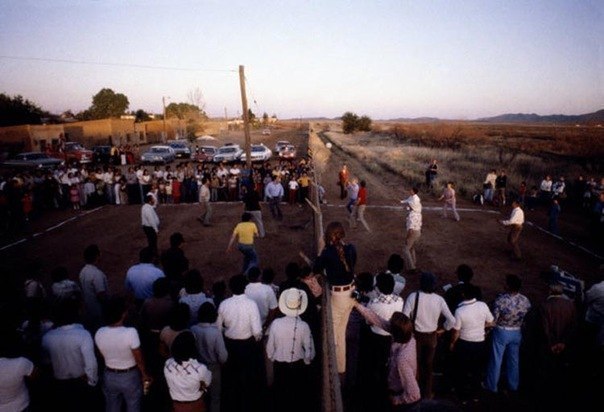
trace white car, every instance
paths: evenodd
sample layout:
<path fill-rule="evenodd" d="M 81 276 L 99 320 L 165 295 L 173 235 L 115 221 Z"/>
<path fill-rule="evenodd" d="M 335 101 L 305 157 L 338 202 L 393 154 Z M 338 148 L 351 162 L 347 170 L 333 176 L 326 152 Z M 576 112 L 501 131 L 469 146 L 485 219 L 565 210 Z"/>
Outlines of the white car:
<path fill-rule="evenodd" d="M 271 135 L 271 130 L 267 128 L 268 129 L 264 129 L 262 132 L 262 135 Z"/>
<path fill-rule="evenodd" d="M 143 163 L 156 163 L 165 164 L 170 163 L 175 160 L 176 155 L 173 148 L 169 146 L 165 145 L 157 145 L 152 147 L 140 157 Z"/>
<path fill-rule="evenodd" d="M 274 150 L 274 152 L 278 154 L 284 147 L 291 145 L 292 144 L 288 141 L 282 140 L 276 143 Z"/>
<path fill-rule="evenodd" d="M 238 161 L 243 151 L 239 145 L 235 144 L 228 144 L 218 148 L 213 158 L 214 163 Z"/>
<path fill-rule="evenodd" d="M 269 160 L 272 156 L 272 152 L 268 147 L 263 144 L 252 144 L 251 147 L 251 162 L 260 161 L 265 161 Z M 240 161 L 245 162 L 247 158 L 244 150 L 240 157 Z"/>

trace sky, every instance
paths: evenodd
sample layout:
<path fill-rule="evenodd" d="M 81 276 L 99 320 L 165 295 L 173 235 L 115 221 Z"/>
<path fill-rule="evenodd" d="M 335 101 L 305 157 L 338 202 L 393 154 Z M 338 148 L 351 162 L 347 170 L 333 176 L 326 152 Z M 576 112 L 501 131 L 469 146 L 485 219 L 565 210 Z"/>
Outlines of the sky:
<path fill-rule="evenodd" d="M 244 65 L 249 108 L 260 117 L 265 112 L 283 118 L 314 117 L 339 117 L 347 110 L 376 119 L 435 117 L 450 119 L 473 119 L 507 113 L 582 114 L 604 109 L 604 0 L 505 0 L 441 0 L 298 0 L 251 1 L 207 0 L 0 0 L 0 92 L 23 96 L 49 112 L 80 111 L 90 107 L 93 95 L 105 87 L 128 96 L 131 109 L 162 113 L 162 98 L 167 102 L 188 102 L 191 91 L 202 90 L 205 111 L 212 117 L 238 115 L 242 112 L 238 67 Z"/>

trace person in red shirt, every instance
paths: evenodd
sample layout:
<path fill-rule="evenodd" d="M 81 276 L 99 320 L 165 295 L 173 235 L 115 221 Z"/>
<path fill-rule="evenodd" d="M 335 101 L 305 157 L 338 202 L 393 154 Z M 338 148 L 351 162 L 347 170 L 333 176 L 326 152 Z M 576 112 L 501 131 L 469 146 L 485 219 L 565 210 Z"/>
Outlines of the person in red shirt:
<path fill-rule="evenodd" d="M 358 194 L 357 201 L 355 205 L 356 213 L 353 212 L 350 216 L 351 222 L 350 222 L 352 227 L 355 228 L 357 227 L 357 221 L 360 221 L 364 227 L 368 232 L 372 232 L 368 225 L 364 217 L 364 215 L 367 203 L 367 196 L 366 181 L 362 180 L 360 183 L 360 186 Z"/>
<path fill-rule="evenodd" d="M 349 174 L 346 163 L 344 164 L 341 169 L 338 176 L 338 184 L 340 187 L 340 199 L 345 199 L 347 195 L 347 191 L 346 189 L 349 179 Z"/>

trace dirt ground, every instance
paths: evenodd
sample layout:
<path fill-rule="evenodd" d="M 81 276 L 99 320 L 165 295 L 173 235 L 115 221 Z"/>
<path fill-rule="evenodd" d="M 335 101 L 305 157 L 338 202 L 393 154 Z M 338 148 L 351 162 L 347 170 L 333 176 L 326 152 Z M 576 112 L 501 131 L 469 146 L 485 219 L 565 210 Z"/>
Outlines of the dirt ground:
<path fill-rule="evenodd" d="M 519 274 L 523 280 L 523 292 L 535 303 L 545 299 L 546 285 L 541 273 L 554 264 L 582 279 L 589 285 L 600 279 L 602 261 L 527 224 L 521 236 L 521 247 L 525 258 L 520 262 L 511 261 L 506 241 L 507 230 L 496 222 L 509 214 L 510 209 L 497 210 L 459 201 L 461 222 L 441 218 L 441 205 L 434 194 L 420 193 L 424 207 L 422 236 L 417 248 L 418 268 L 434 272 L 438 277 L 440 286 L 456 281 L 454 271 L 459 264 L 468 263 L 475 271 L 475 283 L 482 287 L 485 300 L 490 302 L 502 288 L 505 276 L 510 273 Z M 85 212 L 55 211 L 32 223 L 31 235 L 21 243 L 0 245 L 0 265 L 19 278 L 27 262 L 36 261 L 42 263 L 47 282 L 50 270 L 59 265 L 66 266 L 74 279 L 83 265 L 82 253 L 87 244 L 97 243 L 102 251 L 99 267 L 108 275 L 111 292 L 122 292 L 126 270 L 138 261 L 138 252 L 147 242 L 140 225 L 140 205 L 110 206 Z M 346 203 L 338 198 L 337 173 L 343 162 L 347 163 L 352 175 L 367 181 L 369 205 L 365 216 L 372 230 L 369 234 L 361 227 L 347 230 L 347 241 L 356 245 L 358 253 L 357 272 L 367 271 L 374 272 L 383 269 L 390 254 L 402 252 L 405 212 L 398 201 L 406 197 L 410 183 L 388 172 L 371 173 L 357 160 L 345 155 L 334 146 L 322 183 L 326 190 L 327 204 L 323 205 L 324 223 L 337 220 L 347 223 Z M 213 226 L 204 228 L 196 219 L 201 210 L 197 204 L 160 205 L 157 210 L 161 221 L 158 246 L 163 250 L 168 247 L 170 234 L 176 231 L 183 233 L 186 242 L 183 247 L 192 267 L 200 270 L 208 286 L 216 280 L 229 278 L 240 270 L 242 258 L 239 252 L 225 253 L 229 237 L 243 210 L 242 203 L 221 203 L 214 205 Z M 263 204 L 263 215 L 267 236 L 256 241 L 261 267 L 272 267 L 277 273 L 277 282 L 284 277 L 283 271 L 288 261 L 302 262 L 299 252 L 312 256 L 314 243 L 313 236 L 312 213 L 309 207 L 283 205 L 284 221 L 273 221 L 267 206 Z M 306 152 L 307 134 L 301 130 L 286 128 L 273 131 L 272 136 L 262 136 L 259 131 L 253 134 L 253 142 L 262 142 L 272 148 L 277 140 L 286 139 L 297 145 L 300 154 Z M 571 221 L 561 223 L 563 234 L 566 229 L 574 238 L 581 238 L 575 232 L 584 230 L 584 225 Z M 527 220 L 543 226 L 543 211 L 527 212 Z M 243 144 L 243 135 L 239 133 L 219 138 L 218 145 L 227 141 Z M 408 276 L 408 286 L 403 293 L 403 297 L 418 287 L 418 276 Z"/>
<path fill-rule="evenodd" d="M 460 222 L 442 218 L 436 194 L 420 193 L 424 207 L 422 236 L 417 247 L 418 267 L 437 274 L 441 286 L 455 281 L 454 270 L 462 262 L 474 267 L 475 283 L 482 287 L 487 301 L 491 300 L 502 287 L 505 274 L 518 273 L 524 281 L 523 291 L 535 302 L 545 297 L 546 286 L 540 273 L 554 264 L 582 279 L 589 285 L 597 281 L 602 261 L 528 224 L 521 235 L 521 246 L 524 256 L 523 262 L 511 262 L 506 241 L 507 229 L 498 224 L 499 220 L 509 215 L 509 208 L 497 209 L 477 205 L 461 200 L 458 205 L 461 217 Z M 126 270 L 138 260 L 138 250 L 147 243 L 140 226 L 140 205 L 114 206 L 108 205 L 99 209 L 85 212 L 58 211 L 47 214 L 40 220 L 32 222 L 32 238 L 0 251 L 1 266 L 19 271 L 27 261 L 38 260 L 48 272 L 58 265 L 66 266 L 74 277 L 82 266 L 82 251 L 89 243 L 97 243 L 103 253 L 99 266 L 108 274 L 111 290 L 121 292 Z M 352 175 L 367 181 L 369 205 L 365 216 L 373 232 L 367 233 L 362 226 L 347 231 L 347 240 L 356 245 L 359 255 L 357 270 L 374 272 L 383 269 L 390 254 L 402 252 L 405 212 L 398 201 L 406 197 L 410 184 L 389 172 L 369 173 L 362 163 L 344 154 L 334 146 L 322 182 L 326 192 L 327 204 L 323 205 L 324 223 L 336 220 L 347 222 L 346 202 L 339 199 L 339 188 L 336 184 L 338 169 L 346 162 Z M 203 227 L 196 219 L 201 209 L 195 204 L 161 205 L 157 209 L 161 222 L 159 240 L 160 250 L 168 247 L 170 233 L 181 231 L 186 239 L 184 250 L 192 266 L 202 271 L 208 285 L 219 279 L 227 279 L 239 270 L 242 260 L 239 252 L 225 253 L 229 237 L 243 210 L 242 203 L 221 203 L 214 205 L 213 227 Z M 285 265 L 292 260 L 302 263 L 299 252 L 313 256 L 313 236 L 312 213 L 309 207 L 283 205 L 285 219 L 279 222 L 271 218 L 268 207 L 263 205 L 263 215 L 267 236 L 256 243 L 262 266 L 275 268 L 278 280 L 282 278 Z M 252 142 L 262 142 L 272 148 L 277 140 L 289 140 L 297 146 L 300 153 L 306 153 L 307 133 L 296 128 L 274 129 L 270 136 L 263 136 L 260 131 L 253 131 Z M 585 225 L 571 220 L 561 223 L 563 235 L 567 232 L 571 238 L 582 238 L 577 232 L 585 231 Z M 243 133 L 232 132 L 227 136 L 219 137 L 216 145 L 228 142 L 243 143 Z M 543 210 L 526 213 L 527 220 L 538 226 L 544 224 Z M 404 296 L 417 286 L 417 276 L 411 276 Z M 337 138 L 337 134 L 330 134 L 329 138 Z"/>

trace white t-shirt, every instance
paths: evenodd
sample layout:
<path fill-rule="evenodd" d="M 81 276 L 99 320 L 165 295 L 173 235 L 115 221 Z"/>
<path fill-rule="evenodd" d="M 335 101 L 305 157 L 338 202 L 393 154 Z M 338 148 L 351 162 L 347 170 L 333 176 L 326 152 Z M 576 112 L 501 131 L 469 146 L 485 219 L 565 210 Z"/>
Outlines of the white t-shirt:
<path fill-rule="evenodd" d="M 460 339 L 471 342 L 481 342 L 485 340 L 485 323 L 489 322 L 493 322 L 494 318 L 489 309 L 486 303 L 473 299 L 460 303 L 455 312 L 455 320 L 454 329 L 459 330 L 460 332 Z"/>
<path fill-rule="evenodd" d="M 140 347 L 140 340 L 137 332 L 135 328 L 121 326 L 119 327 L 103 327 L 98 330 L 95 336 L 95 342 L 105 361 L 107 367 L 113 369 L 127 369 L 136 365 L 136 361 L 132 352 L 132 350 Z"/>
<path fill-rule="evenodd" d="M 24 357 L 16 358 L 0 358 L 0 394 L 0 412 L 8 412 L 21 411 L 28 407 L 30 400 L 28 391 L 24 378 L 31 375 L 34 369 L 33 363 Z"/>
<path fill-rule="evenodd" d="M 297 190 L 299 186 L 298 182 L 295 180 L 290 180 L 288 183 L 289 190 Z"/>
<path fill-rule="evenodd" d="M 184 402 L 197 400 L 202 396 L 201 385 L 203 381 L 206 387 L 210 385 L 212 378 L 212 374 L 206 366 L 194 359 L 190 359 L 179 365 L 173 358 L 169 358 L 166 362 L 164 368 L 164 375 L 169 388 L 170 395 L 173 400 Z"/>

